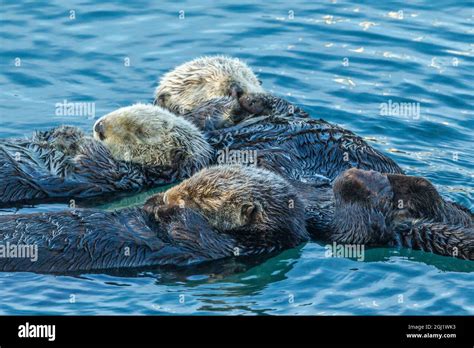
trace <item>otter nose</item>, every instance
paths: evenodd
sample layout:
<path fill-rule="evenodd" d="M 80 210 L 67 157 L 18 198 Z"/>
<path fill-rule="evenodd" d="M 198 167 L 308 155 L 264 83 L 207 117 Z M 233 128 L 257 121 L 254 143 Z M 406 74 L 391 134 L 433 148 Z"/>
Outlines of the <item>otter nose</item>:
<path fill-rule="evenodd" d="M 230 95 L 233 97 L 238 99 L 239 98 L 244 94 L 244 91 L 240 85 L 236 83 L 232 83 L 230 86 Z"/>
<path fill-rule="evenodd" d="M 101 140 L 105 139 L 105 129 L 103 121 L 98 121 L 94 126 L 94 130 L 98 135 L 100 139 Z"/>

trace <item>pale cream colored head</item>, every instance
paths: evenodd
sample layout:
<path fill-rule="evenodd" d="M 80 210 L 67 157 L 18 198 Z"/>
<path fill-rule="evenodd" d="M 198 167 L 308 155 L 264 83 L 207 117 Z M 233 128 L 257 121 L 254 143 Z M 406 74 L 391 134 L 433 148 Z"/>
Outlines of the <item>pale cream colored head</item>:
<path fill-rule="evenodd" d="M 211 99 L 226 96 L 233 96 L 237 98 L 248 93 L 264 93 L 261 83 L 247 64 L 236 58 L 232 58 L 224 56 L 211 56 L 209 57 L 202 57 L 183 64 L 177 67 L 173 70 L 167 73 L 161 78 L 160 83 L 155 92 L 155 104 L 164 107 L 177 114 L 183 114 L 190 111 Z"/>
<path fill-rule="evenodd" d="M 148 104 L 136 104 L 131 106 L 120 108 L 100 118 L 94 125 L 93 130 L 94 138 L 104 143 L 109 149 L 115 159 L 131 162 L 148 166 L 185 166 L 191 164 L 199 168 L 203 167 L 208 164 L 211 152 L 211 148 L 200 131 L 188 121 L 169 112 L 161 107 Z"/>

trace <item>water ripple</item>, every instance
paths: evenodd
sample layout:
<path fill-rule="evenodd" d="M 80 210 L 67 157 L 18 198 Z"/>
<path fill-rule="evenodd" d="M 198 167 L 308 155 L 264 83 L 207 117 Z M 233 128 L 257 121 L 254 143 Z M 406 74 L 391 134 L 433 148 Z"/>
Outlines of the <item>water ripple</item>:
<path fill-rule="evenodd" d="M 474 67 L 474 47 L 471 43 L 473 18 L 469 2 L 439 1 L 435 7 L 428 0 L 408 4 L 402 1 L 338 1 L 315 4 L 307 1 L 256 3 L 252 1 L 190 2 L 115 1 L 97 6 L 94 1 L 22 1 L 4 0 L 0 52 L 0 101 L 1 137 L 27 136 L 35 129 L 44 129 L 64 123 L 91 129 L 94 119 L 116 108 L 139 101 L 150 102 L 158 77 L 178 64 L 200 55 L 227 54 L 245 59 L 260 76 L 266 89 L 303 106 L 313 115 L 344 126 L 363 136 L 375 147 L 388 153 L 411 174 L 424 176 L 433 181 L 444 196 L 474 210 L 473 187 L 474 158 L 472 152 L 474 121 L 472 84 Z M 304 246 L 258 262 L 245 263 L 230 260 L 217 265 L 179 272 L 159 270 L 130 274 L 93 274 L 76 277 L 38 275 L 29 273 L 0 273 L 0 314 L 230 314 L 308 314 L 313 315 L 370 314 L 474 314 L 473 263 L 411 250 L 376 249 L 368 250 L 364 261 L 324 257 L 324 246 L 309 242 Z M 54 116 L 55 104 L 64 101 L 95 101 L 97 114 L 95 118 Z M 381 116 L 380 106 L 387 101 L 420 103 L 420 117 Z M 141 203 L 148 194 L 101 207 L 108 209 Z M 22 212 L 61 210 L 63 205 L 42 205 Z M 0 214 L 15 213 L 15 209 L 1 209 Z"/>

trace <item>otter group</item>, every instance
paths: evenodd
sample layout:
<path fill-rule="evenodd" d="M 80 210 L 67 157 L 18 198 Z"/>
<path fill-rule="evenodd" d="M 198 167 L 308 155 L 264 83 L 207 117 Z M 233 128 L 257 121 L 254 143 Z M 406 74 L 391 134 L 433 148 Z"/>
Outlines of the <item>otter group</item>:
<path fill-rule="evenodd" d="M 165 74 L 156 90 L 153 104 L 137 104 L 119 109 L 102 117 L 94 123 L 92 137 L 75 127 L 63 126 L 45 132 L 36 132 L 30 139 L 4 139 L 0 144 L 0 207 L 75 199 L 109 198 L 154 186 L 184 181 L 163 193 L 150 197 L 143 207 L 107 212 L 91 209 L 78 209 L 56 213 L 0 215 L 0 242 L 6 244 L 28 243 L 38 246 L 38 262 L 0 257 L 0 270 L 62 273 L 128 267 L 178 266 L 226 257 L 267 253 L 293 247 L 310 239 L 347 244 L 406 247 L 468 259 L 474 259 L 474 237 L 473 214 L 462 206 L 444 200 L 426 179 L 406 175 L 395 162 L 350 131 L 322 120 L 312 118 L 301 108 L 265 92 L 260 82 L 250 68 L 238 59 L 219 56 L 200 58 L 184 64 Z M 254 151 L 257 155 L 256 167 L 219 162 L 221 151 Z"/>

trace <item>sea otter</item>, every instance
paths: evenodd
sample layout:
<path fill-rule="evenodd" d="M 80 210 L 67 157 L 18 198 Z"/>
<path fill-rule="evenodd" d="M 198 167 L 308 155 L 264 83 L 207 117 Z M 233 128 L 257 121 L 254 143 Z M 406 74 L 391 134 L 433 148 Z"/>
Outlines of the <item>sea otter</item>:
<path fill-rule="evenodd" d="M 333 221 L 330 233 L 325 236 L 328 240 L 343 244 L 364 244 L 370 246 L 390 246 L 405 247 L 427 251 L 443 255 L 474 260 L 474 215 L 467 209 L 455 203 L 445 201 L 430 182 L 424 178 L 395 174 L 384 174 L 374 171 L 367 171 L 356 169 L 350 169 L 339 176 L 335 181 L 333 187 L 335 202 Z"/>
<path fill-rule="evenodd" d="M 181 266 L 230 257 L 270 253 L 293 247 L 308 240 L 304 219 L 303 202 L 299 200 L 300 192 L 284 179 L 264 170 L 241 166 L 218 166 L 207 169 L 184 182 L 179 188 L 150 198 L 143 207 L 128 208 L 112 212 L 82 209 L 51 213 L 8 215 L 0 216 L 0 271 L 27 271 L 49 273 L 85 272 L 141 267 Z M 384 175 L 376 172 L 352 169 L 340 175 L 333 186 L 335 201 L 331 217 L 333 230 L 326 240 L 344 244 L 363 244 L 369 246 L 404 246 L 467 259 L 474 258 L 474 234 L 471 213 L 459 206 L 442 200 L 429 182 L 420 178 L 397 175 Z M 20 249 L 35 247 L 37 253 L 23 254 L 31 257 L 17 257 Z M 274 184 L 271 189 L 265 184 L 265 176 Z M 406 202 L 405 209 L 398 206 L 400 199 Z M 433 199 L 432 204 L 426 203 L 425 198 Z"/>
<path fill-rule="evenodd" d="M 209 57 L 201 57 L 185 63 L 179 66 L 167 73 L 161 78 L 160 83 L 155 92 L 155 104 L 156 104 L 168 109 L 176 114 L 185 114 L 202 105 L 206 102 L 212 99 L 221 97 L 230 96 L 236 99 L 247 93 L 264 93 L 261 83 L 250 68 L 241 60 L 224 56 L 211 56 Z"/>
<path fill-rule="evenodd" d="M 154 103 L 168 109 L 174 113 L 182 116 L 193 122 L 201 129 L 207 131 L 232 126 L 247 118 L 260 115 L 291 115 L 295 117 L 310 117 L 305 111 L 283 99 L 266 94 L 257 78 L 249 66 L 239 59 L 225 56 L 207 56 L 190 61 L 181 65 L 164 75 L 156 89 Z M 248 94 L 253 96 L 247 98 Z"/>
<path fill-rule="evenodd" d="M 299 164 L 303 162 L 300 168 L 305 168 L 305 174 L 292 172 L 299 178 L 319 174 L 332 179 L 345 170 L 354 167 L 392 173 L 402 173 L 402 169 L 386 156 L 375 150 L 353 133 L 323 120 L 310 119 L 308 113 L 283 99 L 268 94 L 256 84 L 257 79 L 249 67 L 237 59 L 224 56 L 215 56 L 194 60 L 179 66 L 164 76 L 155 92 L 155 103 L 167 108 L 191 121 L 201 129 L 207 131 L 210 143 L 218 151 L 226 151 L 241 152 L 257 150 L 260 154 L 273 152 L 262 160 L 284 175 L 292 168 L 283 168 L 282 162 L 288 159 Z M 240 93 L 233 93 L 231 86 L 246 86 L 239 89 Z M 280 152 L 280 158 L 274 154 Z"/>
<path fill-rule="evenodd" d="M 138 104 L 129 107 L 121 108 L 99 120 L 95 126 L 95 138 L 86 135 L 77 127 L 61 126 L 48 131 L 36 132 L 30 139 L 6 139 L 0 141 L 0 206 L 52 201 L 67 201 L 73 198 L 77 199 L 102 196 L 114 193 L 135 191 L 155 185 L 171 183 L 189 176 L 208 165 L 212 150 L 202 133 L 191 123 L 157 106 Z M 120 137 L 120 141 L 115 141 L 116 137 Z"/>
<path fill-rule="evenodd" d="M 288 238 L 293 238 L 294 233 L 288 233 L 288 225 L 291 230 L 300 230 L 302 234 L 306 234 L 304 211 L 304 206 L 293 186 L 281 177 L 267 170 L 237 165 L 226 165 L 222 166 L 215 166 L 202 170 L 193 176 L 163 193 L 158 194 L 147 202 L 160 207 L 157 213 L 177 206 L 190 208 L 204 216 L 212 227 L 222 231 L 244 230 L 242 238 L 247 238 L 249 228 L 258 232 L 251 232 L 252 238 L 259 238 L 262 245 L 279 243 L 288 244 Z"/>
<path fill-rule="evenodd" d="M 201 132 L 189 122 L 168 112 L 160 107 L 147 104 L 135 104 L 135 105 L 118 109 L 100 118 L 94 125 L 93 134 L 94 138 L 105 144 L 115 159 L 139 164 L 151 167 L 178 165 L 183 169 L 189 170 L 188 175 L 192 174 L 196 168 L 201 168 L 207 165 L 211 149 Z"/>
<path fill-rule="evenodd" d="M 182 184 L 188 194 L 204 194 L 191 204 L 188 196 L 184 197 L 188 203 L 181 207 L 174 204 L 175 190 L 167 191 L 163 197 L 169 197 L 165 204 L 162 194 L 151 198 L 142 207 L 128 208 L 111 212 L 83 209 L 62 212 L 10 215 L 0 215 L 0 271 L 28 271 L 46 273 L 85 272 L 123 268 L 167 266 L 182 266 L 234 256 L 245 256 L 269 253 L 293 247 L 308 240 L 305 224 L 303 207 L 291 185 L 271 172 L 243 166 L 217 166 L 190 178 Z M 37 248 L 35 259 L 13 257 L 11 251 L 30 246 Z M 205 200 L 208 204 L 214 197 L 216 204 L 209 209 L 203 205 Z M 226 223 L 221 219 L 225 217 L 234 221 Z M 230 183 L 224 195 L 225 183 Z M 272 179 L 273 188 L 268 187 Z M 216 211 L 219 204 L 222 210 Z M 216 181 L 209 181 L 210 176 Z"/>

